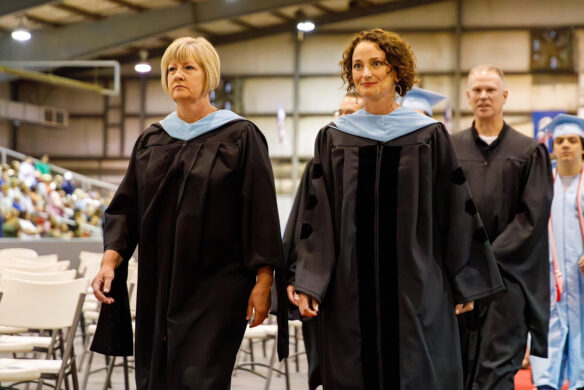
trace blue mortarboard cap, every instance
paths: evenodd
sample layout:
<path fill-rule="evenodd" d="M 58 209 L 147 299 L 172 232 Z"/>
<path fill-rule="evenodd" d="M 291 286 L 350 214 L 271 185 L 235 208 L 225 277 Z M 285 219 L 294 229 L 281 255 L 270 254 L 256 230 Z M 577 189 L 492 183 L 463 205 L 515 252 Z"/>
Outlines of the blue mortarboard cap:
<path fill-rule="evenodd" d="M 580 136 L 580 137 L 584 138 L 584 119 L 573 115 L 563 114 L 558 114 L 554 119 L 543 128 L 540 130 L 543 132 L 547 132 L 551 133 L 553 138 L 560 136 L 571 135 L 575 134 Z"/>
<path fill-rule="evenodd" d="M 432 107 L 439 102 L 446 98 L 446 96 L 431 91 L 416 87 L 413 87 L 405 96 L 401 104 L 405 107 L 416 110 L 416 109 L 424 111 L 427 115 L 431 116 L 433 114 Z"/>

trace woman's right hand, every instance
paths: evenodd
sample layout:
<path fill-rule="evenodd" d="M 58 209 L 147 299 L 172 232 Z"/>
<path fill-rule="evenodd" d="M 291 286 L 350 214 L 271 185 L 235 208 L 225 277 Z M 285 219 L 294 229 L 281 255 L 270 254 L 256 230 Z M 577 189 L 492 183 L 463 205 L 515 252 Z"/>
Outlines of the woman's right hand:
<path fill-rule="evenodd" d="M 299 310 L 301 315 L 305 317 L 315 317 L 318 313 L 318 302 L 313 298 L 303 293 L 298 293 L 299 298 L 298 303 Z"/>
<path fill-rule="evenodd" d="M 106 250 L 103 257 L 100 270 L 91 283 L 94 295 L 98 301 L 108 304 L 114 303 L 114 299 L 106 296 L 110 291 L 112 282 L 115 276 L 115 269 L 122 263 L 123 259 L 118 252 L 111 250 Z"/>
<path fill-rule="evenodd" d="M 93 280 L 91 284 L 93 291 L 94 295 L 98 301 L 108 304 L 114 303 L 114 299 L 105 295 L 109 293 L 111 289 L 111 285 L 114 278 L 115 274 L 114 268 L 108 265 L 103 266 L 103 263 L 100 270 Z"/>

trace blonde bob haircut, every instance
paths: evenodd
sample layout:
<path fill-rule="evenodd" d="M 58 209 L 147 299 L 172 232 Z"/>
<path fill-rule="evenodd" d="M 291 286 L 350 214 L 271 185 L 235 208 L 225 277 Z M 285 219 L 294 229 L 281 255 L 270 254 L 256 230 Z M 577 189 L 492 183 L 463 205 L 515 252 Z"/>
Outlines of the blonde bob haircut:
<path fill-rule="evenodd" d="M 208 94 L 218 87 L 220 80 L 220 59 L 214 47 L 204 38 L 182 37 L 176 39 L 168 46 L 163 55 L 161 62 L 161 82 L 164 91 L 169 95 L 168 84 L 168 69 L 170 64 L 175 61 L 183 62 L 191 60 L 196 62 L 203 70 L 205 74 L 205 84 L 203 87 L 203 95 Z"/>

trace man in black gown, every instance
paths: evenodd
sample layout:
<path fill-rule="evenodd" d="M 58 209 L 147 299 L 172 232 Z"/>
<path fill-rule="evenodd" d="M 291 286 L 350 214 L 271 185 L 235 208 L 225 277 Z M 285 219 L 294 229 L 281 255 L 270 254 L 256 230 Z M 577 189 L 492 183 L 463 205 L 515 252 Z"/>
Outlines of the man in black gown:
<path fill-rule="evenodd" d="M 475 310 L 459 317 L 465 388 L 474 390 L 513 389 L 514 376 L 521 366 L 528 332 L 532 335 L 531 350 L 535 356 L 546 356 L 549 309 L 549 272 L 547 226 L 553 193 L 550 160 L 545 146 L 511 128 L 503 119 L 503 109 L 508 93 L 502 71 L 490 65 L 479 65 L 469 72 L 467 96 L 475 117 L 472 127 L 453 135 L 452 140 L 493 249 L 507 290 L 475 303 Z"/>
<path fill-rule="evenodd" d="M 288 284 L 287 288 L 288 298 L 292 304 L 297 305 L 298 296 L 294 291 L 294 287 L 297 255 L 296 246 L 297 242 L 300 238 L 302 225 L 302 215 L 307 206 L 309 196 L 310 180 L 310 172 L 312 165 L 312 158 L 307 163 L 296 193 L 294 201 L 283 236 L 283 245 L 285 261 L 288 272 Z M 320 369 L 320 363 L 318 353 L 318 318 L 313 319 L 306 319 L 302 324 L 302 331 L 306 354 L 308 362 L 308 382 L 310 390 L 314 390 L 322 383 Z M 363 100 L 355 93 L 347 93 L 343 98 L 339 105 L 339 109 L 335 112 L 335 117 L 339 118 L 345 115 L 350 115 L 363 108 Z M 291 312 L 290 319 L 299 319 L 300 315 L 296 306 L 290 306 Z M 273 302 L 272 307 L 276 306 Z"/>

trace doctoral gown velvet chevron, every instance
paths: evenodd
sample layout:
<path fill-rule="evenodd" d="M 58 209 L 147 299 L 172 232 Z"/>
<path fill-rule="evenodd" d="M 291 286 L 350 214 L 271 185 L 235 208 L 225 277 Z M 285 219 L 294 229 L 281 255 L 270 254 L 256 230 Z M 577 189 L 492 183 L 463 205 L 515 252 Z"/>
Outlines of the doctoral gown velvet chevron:
<path fill-rule="evenodd" d="M 296 289 L 314 297 L 320 302 L 320 353 L 322 378 L 325 389 L 457 390 L 463 388 L 457 323 L 454 311 L 454 304 L 475 300 L 501 290 L 503 286 L 490 246 L 444 126 L 434 123 L 387 142 L 383 142 L 348 134 L 329 125 L 318 133 L 311 175 L 310 192 L 302 222 L 301 237 L 297 245 Z"/>
<path fill-rule="evenodd" d="M 125 278 L 128 259 L 139 245 L 139 266 L 136 319 L 136 380 L 138 390 L 168 390 L 172 389 L 229 390 L 233 364 L 246 327 L 246 309 L 250 293 L 254 285 L 258 268 L 269 264 L 276 269 L 279 289 L 279 309 L 286 313 L 285 282 L 279 224 L 272 173 L 265 139 L 258 129 L 248 120 L 236 120 L 186 142 L 172 138 L 157 123 L 146 130 L 136 142 L 127 173 L 107 210 L 104 237 L 105 248 L 119 252 L 126 261 L 116 270 L 112 294 L 116 301 L 113 305 L 103 305 L 92 349 L 108 355 L 131 355 L 132 341 Z M 287 345 L 287 316 L 279 316 L 281 336 L 279 352 L 281 357 L 285 356 Z"/>

